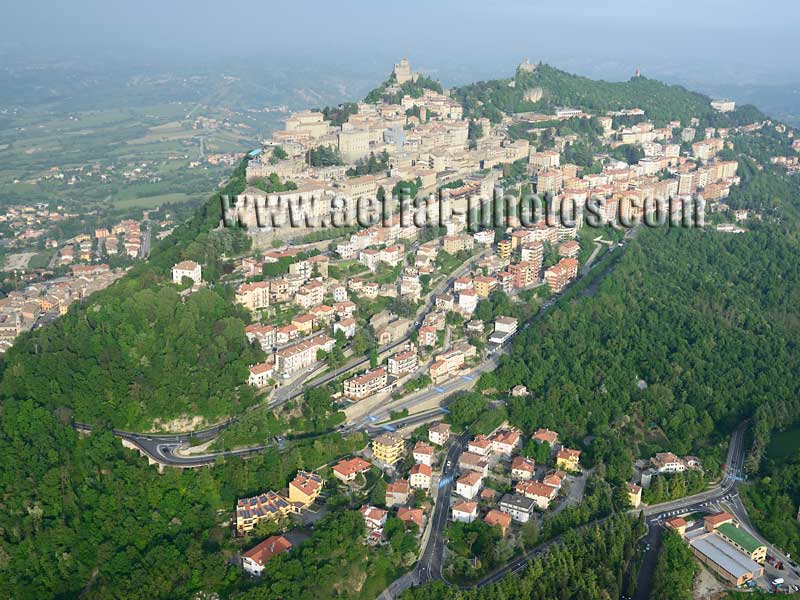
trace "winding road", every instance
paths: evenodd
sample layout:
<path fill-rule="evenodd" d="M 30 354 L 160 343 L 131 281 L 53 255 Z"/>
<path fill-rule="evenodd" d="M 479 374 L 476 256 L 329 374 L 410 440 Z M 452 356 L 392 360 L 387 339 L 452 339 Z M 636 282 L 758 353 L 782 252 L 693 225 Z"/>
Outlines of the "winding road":
<path fill-rule="evenodd" d="M 643 541 L 650 545 L 639 571 L 635 599 L 646 600 L 649 595 L 661 534 L 660 522 L 679 514 L 708 511 L 713 504 L 736 497 L 738 485 L 743 476 L 744 452 L 744 434 L 749 422 L 743 422 L 732 434 L 728 450 L 726 475 L 718 484 L 703 492 L 677 500 L 631 510 L 630 513 L 636 515 L 644 511 L 648 532 Z M 394 582 L 381 596 L 381 600 L 390 600 L 397 597 L 404 589 L 430 581 L 443 580 L 442 571 L 446 544 L 443 535 L 448 519 L 450 504 L 451 485 L 454 478 L 457 458 L 467 441 L 460 436 L 454 440 L 448 450 L 442 478 L 444 485 L 440 484 L 432 517 L 433 523 L 416 568 Z M 469 587 L 482 587 L 490 585 L 525 569 L 530 561 L 544 553 L 552 546 L 562 541 L 560 535 L 518 556 Z M 577 529 L 598 525 L 605 521 L 607 517 L 586 524 Z"/>
<path fill-rule="evenodd" d="M 160 434 L 138 433 L 115 429 L 111 431 L 130 446 L 138 450 L 151 461 L 159 465 L 180 468 L 192 468 L 212 465 L 221 457 L 244 457 L 259 453 L 272 446 L 267 444 L 232 450 L 227 450 L 204 454 L 182 455 L 179 450 L 194 441 L 208 442 L 237 421 L 235 417 L 204 430 L 175 434 Z M 353 360 L 308 382 L 302 379 L 277 389 L 273 397 L 266 403 L 252 409 L 257 410 L 261 408 L 275 409 L 304 394 L 306 390 L 323 385 L 351 371 L 369 365 L 369 357 L 365 356 Z M 468 272 L 474 262 L 487 253 L 487 249 L 466 261 L 432 290 L 425 304 L 419 309 L 412 329 L 403 337 L 379 349 L 378 354 L 382 355 L 402 346 L 410 339 L 412 332 L 420 327 L 426 315 L 433 309 L 436 297 L 450 287 L 456 279 Z M 415 415 L 392 422 L 391 426 L 399 428 L 417 423 L 421 424 L 441 417 L 441 412 L 428 411 L 424 415 Z M 371 437 L 386 431 L 385 427 L 364 425 L 362 429 Z M 75 430 L 87 432 L 92 430 L 91 425 L 83 423 L 72 423 Z M 348 429 L 354 432 L 355 426 Z"/>

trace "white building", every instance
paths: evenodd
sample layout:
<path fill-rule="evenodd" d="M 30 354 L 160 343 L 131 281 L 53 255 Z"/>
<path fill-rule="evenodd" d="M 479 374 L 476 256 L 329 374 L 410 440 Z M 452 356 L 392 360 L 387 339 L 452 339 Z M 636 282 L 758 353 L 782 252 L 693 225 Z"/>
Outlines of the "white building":
<path fill-rule="evenodd" d="M 431 487 L 432 472 L 432 468 L 428 465 L 420 463 L 413 466 L 410 471 L 409 480 L 409 484 L 412 489 L 422 489 L 427 490 Z"/>
<path fill-rule="evenodd" d="M 476 502 L 464 501 L 466 502 L 458 502 L 452 506 L 452 520 L 457 522 L 472 523 L 477 517 L 478 512 L 477 510 L 478 506 Z"/>
<path fill-rule="evenodd" d="M 434 448 L 428 444 L 420 441 L 416 443 L 412 451 L 413 457 L 415 462 L 431 466 L 433 461 Z"/>
<path fill-rule="evenodd" d="M 274 363 L 260 363 L 249 367 L 250 374 L 248 379 L 248 383 L 256 387 L 264 387 L 272 377 L 274 370 Z"/>
<path fill-rule="evenodd" d="M 242 556 L 242 567 L 244 571 L 254 576 L 260 576 L 264 569 L 265 564 L 272 558 L 281 553 L 291 550 L 292 544 L 289 540 L 282 536 L 275 535 L 268 538 L 246 552 Z"/>
<path fill-rule="evenodd" d="M 173 283 L 181 284 L 184 276 L 192 280 L 194 284 L 198 284 L 202 282 L 202 268 L 200 264 L 190 260 L 186 260 L 178 263 L 172 267 L 172 275 Z"/>
<path fill-rule="evenodd" d="M 469 500 L 471 500 L 477 496 L 481 489 L 483 476 L 478 471 L 471 471 L 457 480 L 456 485 L 456 493 L 461 496 Z"/>
<path fill-rule="evenodd" d="M 434 444 L 441 446 L 445 445 L 449 439 L 450 435 L 450 425 L 445 423 L 438 423 L 429 429 L 428 433 L 429 441 Z"/>
<path fill-rule="evenodd" d="M 499 505 L 500 511 L 510 515 L 513 520 L 523 524 L 528 521 L 533 513 L 535 502 L 531 499 L 521 495 L 515 494 L 505 494 L 501 499 Z"/>

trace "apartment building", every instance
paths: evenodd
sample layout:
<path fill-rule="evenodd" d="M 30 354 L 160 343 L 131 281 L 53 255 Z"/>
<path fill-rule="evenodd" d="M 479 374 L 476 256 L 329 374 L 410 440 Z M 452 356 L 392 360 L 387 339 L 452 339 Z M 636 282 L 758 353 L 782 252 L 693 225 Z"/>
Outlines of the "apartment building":
<path fill-rule="evenodd" d="M 395 377 L 400 377 L 415 372 L 419 366 L 417 353 L 412 350 L 406 350 L 389 357 L 387 366 L 389 374 Z"/>
<path fill-rule="evenodd" d="M 298 305 L 307 310 L 323 303 L 325 288 L 324 284 L 318 281 L 310 281 L 299 288 L 295 295 L 295 301 Z"/>
<path fill-rule="evenodd" d="M 360 400 L 386 389 L 388 380 L 386 370 L 382 366 L 361 375 L 345 380 L 344 385 L 344 395 L 353 400 Z"/>
<path fill-rule="evenodd" d="M 289 484 L 289 502 L 306 508 L 314 502 L 321 492 L 324 485 L 324 481 L 318 474 L 300 470 Z"/>
<path fill-rule="evenodd" d="M 558 250 L 560 256 L 566 258 L 577 258 L 580 251 L 580 246 L 577 242 L 573 240 L 569 240 L 559 245 Z"/>
<path fill-rule="evenodd" d="M 474 278 L 474 288 L 479 298 L 488 298 L 491 293 L 498 286 L 498 281 L 492 277 L 479 276 Z"/>
<path fill-rule="evenodd" d="M 474 246 L 474 237 L 467 235 L 452 235 L 443 237 L 443 250 L 450 254 L 455 254 L 461 251 L 471 251 Z"/>
<path fill-rule="evenodd" d="M 501 499 L 498 507 L 500 511 L 509 515 L 514 522 L 525 523 L 529 521 L 535 506 L 535 501 L 520 494 L 505 494 Z"/>
<path fill-rule="evenodd" d="M 335 345 L 335 340 L 324 334 L 319 334 L 307 340 L 303 340 L 276 352 L 275 357 L 275 371 L 286 379 L 300 370 L 314 364 L 317 360 L 317 352 L 320 350 L 327 352 L 331 351 Z"/>
<path fill-rule="evenodd" d="M 428 429 L 428 437 L 430 442 L 443 447 L 449 440 L 451 429 L 450 425 L 445 423 L 438 423 Z"/>
<path fill-rule="evenodd" d="M 263 309 L 268 307 L 270 303 L 270 282 L 262 281 L 258 282 L 241 284 L 237 289 L 235 295 L 235 301 L 252 311 Z"/>
<path fill-rule="evenodd" d="M 397 434 L 389 433 L 381 435 L 374 439 L 372 443 L 373 457 L 378 461 L 390 465 L 395 463 L 402 457 L 405 452 L 405 440 Z"/>
<path fill-rule="evenodd" d="M 556 168 L 560 166 L 560 153 L 555 151 L 544 151 L 542 152 L 534 152 L 529 155 L 529 168 L 535 173 Z"/>
<path fill-rule="evenodd" d="M 544 279 L 554 293 L 560 293 L 566 286 L 577 274 L 578 263 L 576 259 L 572 258 L 565 258 L 545 271 Z"/>
<path fill-rule="evenodd" d="M 259 523 L 266 520 L 276 520 L 289 514 L 296 510 L 287 499 L 274 492 L 270 491 L 250 498 L 238 499 L 236 507 L 236 530 L 239 535 L 251 531 Z"/>
<path fill-rule="evenodd" d="M 497 256 L 502 260 L 507 260 L 510 258 L 513 249 L 512 244 L 512 240 L 508 238 L 504 238 L 497 243 Z"/>

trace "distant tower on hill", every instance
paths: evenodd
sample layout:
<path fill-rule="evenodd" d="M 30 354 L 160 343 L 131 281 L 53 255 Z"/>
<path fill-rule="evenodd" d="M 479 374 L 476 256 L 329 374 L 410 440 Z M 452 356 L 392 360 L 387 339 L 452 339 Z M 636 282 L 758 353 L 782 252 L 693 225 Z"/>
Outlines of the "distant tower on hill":
<path fill-rule="evenodd" d="M 407 58 L 402 58 L 399 63 L 394 64 L 393 73 L 397 84 L 401 85 L 412 79 L 412 76 L 409 62 Z"/>
<path fill-rule="evenodd" d="M 636 78 L 641 77 L 641 72 L 639 68 L 637 68 L 634 75 Z"/>
<path fill-rule="evenodd" d="M 528 58 L 525 58 L 522 63 L 518 66 L 519 71 L 531 73 L 536 71 L 537 65 L 530 63 Z"/>

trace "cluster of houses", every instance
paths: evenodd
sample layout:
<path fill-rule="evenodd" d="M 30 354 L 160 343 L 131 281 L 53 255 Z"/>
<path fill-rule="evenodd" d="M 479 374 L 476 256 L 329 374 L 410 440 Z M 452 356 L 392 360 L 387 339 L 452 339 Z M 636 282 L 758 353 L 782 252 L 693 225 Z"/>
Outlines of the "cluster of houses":
<path fill-rule="evenodd" d="M 66 212 L 61 205 L 52 211 L 48 203 L 35 203 L 37 204 L 7 206 L 0 210 L 0 224 L 6 226 L 11 233 L 11 240 L 7 243 L 7 247 L 23 247 L 47 237 L 49 230 L 58 224 L 71 219 L 76 218 L 80 215 Z M 57 247 L 57 240 L 46 239 L 46 247 Z"/>
<path fill-rule="evenodd" d="M 133 219 L 126 219 L 116 224 L 109 228 L 96 228 L 93 234 L 97 244 L 97 253 L 103 253 L 108 256 L 113 256 L 119 254 L 122 249 L 125 255 L 130 258 L 136 258 L 140 257 L 142 245 L 141 234 L 141 224 L 137 221 Z M 62 258 L 64 256 L 62 247 Z"/>
<path fill-rule="evenodd" d="M 0 355 L 10 348 L 19 334 L 30 329 L 36 324 L 65 314 L 71 304 L 107 287 L 126 273 L 124 269 L 111 269 L 105 263 L 91 265 L 73 265 L 69 274 L 43 282 L 29 284 L 23 290 L 9 292 L 4 298 L 0 298 Z"/>
<path fill-rule="evenodd" d="M 558 433 L 545 429 L 538 429 L 532 439 L 538 443 L 547 443 L 554 453 L 554 470 L 540 469 L 541 475 L 537 480 L 535 460 L 518 455 L 521 445 L 521 433 L 513 429 L 502 429 L 489 436 L 478 435 L 468 442 L 466 450 L 459 456 L 458 463 L 460 474 L 454 489 L 457 499 L 451 506 L 452 521 L 470 523 L 478 518 L 481 504 L 487 508 L 484 517 L 485 522 L 502 527 L 504 533 L 512 522 L 525 523 L 531 518 L 535 510 L 547 510 L 558 495 L 569 473 L 580 471 L 580 451 L 571 449 L 558 444 Z M 513 484 L 513 491 L 497 499 L 495 490 L 484 487 L 484 480 L 488 475 L 491 464 L 507 464 L 509 477 Z"/>
<path fill-rule="evenodd" d="M 367 527 L 367 544 L 377 544 L 383 540 L 383 528 L 391 510 L 396 509 L 396 517 L 405 523 L 408 528 L 419 531 L 423 528 L 425 520 L 424 509 L 411 506 L 414 494 L 418 489 L 429 493 L 433 480 L 433 468 L 436 452 L 433 444 L 441 446 L 449 440 L 450 426 L 440 423 L 431 428 L 432 434 L 428 434 L 431 443 L 420 441 L 415 444 L 411 451 L 414 463 L 409 470 L 407 478 L 398 478 L 386 485 L 385 509 L 368 505 L 363 506 L 360 511 Z M 372 443 L 372 455 L 375 462 L 383 466 L 394 466 L 406 453 L 406 442 L 400 435 L 388 433 L 374 439 Z M 368 468 L 369 464 L 361 460 L 359 466 Z M 346 468 L 352 463 L 343 461 Z M 355 462 L 361 459 L 350 459 Z"/>

